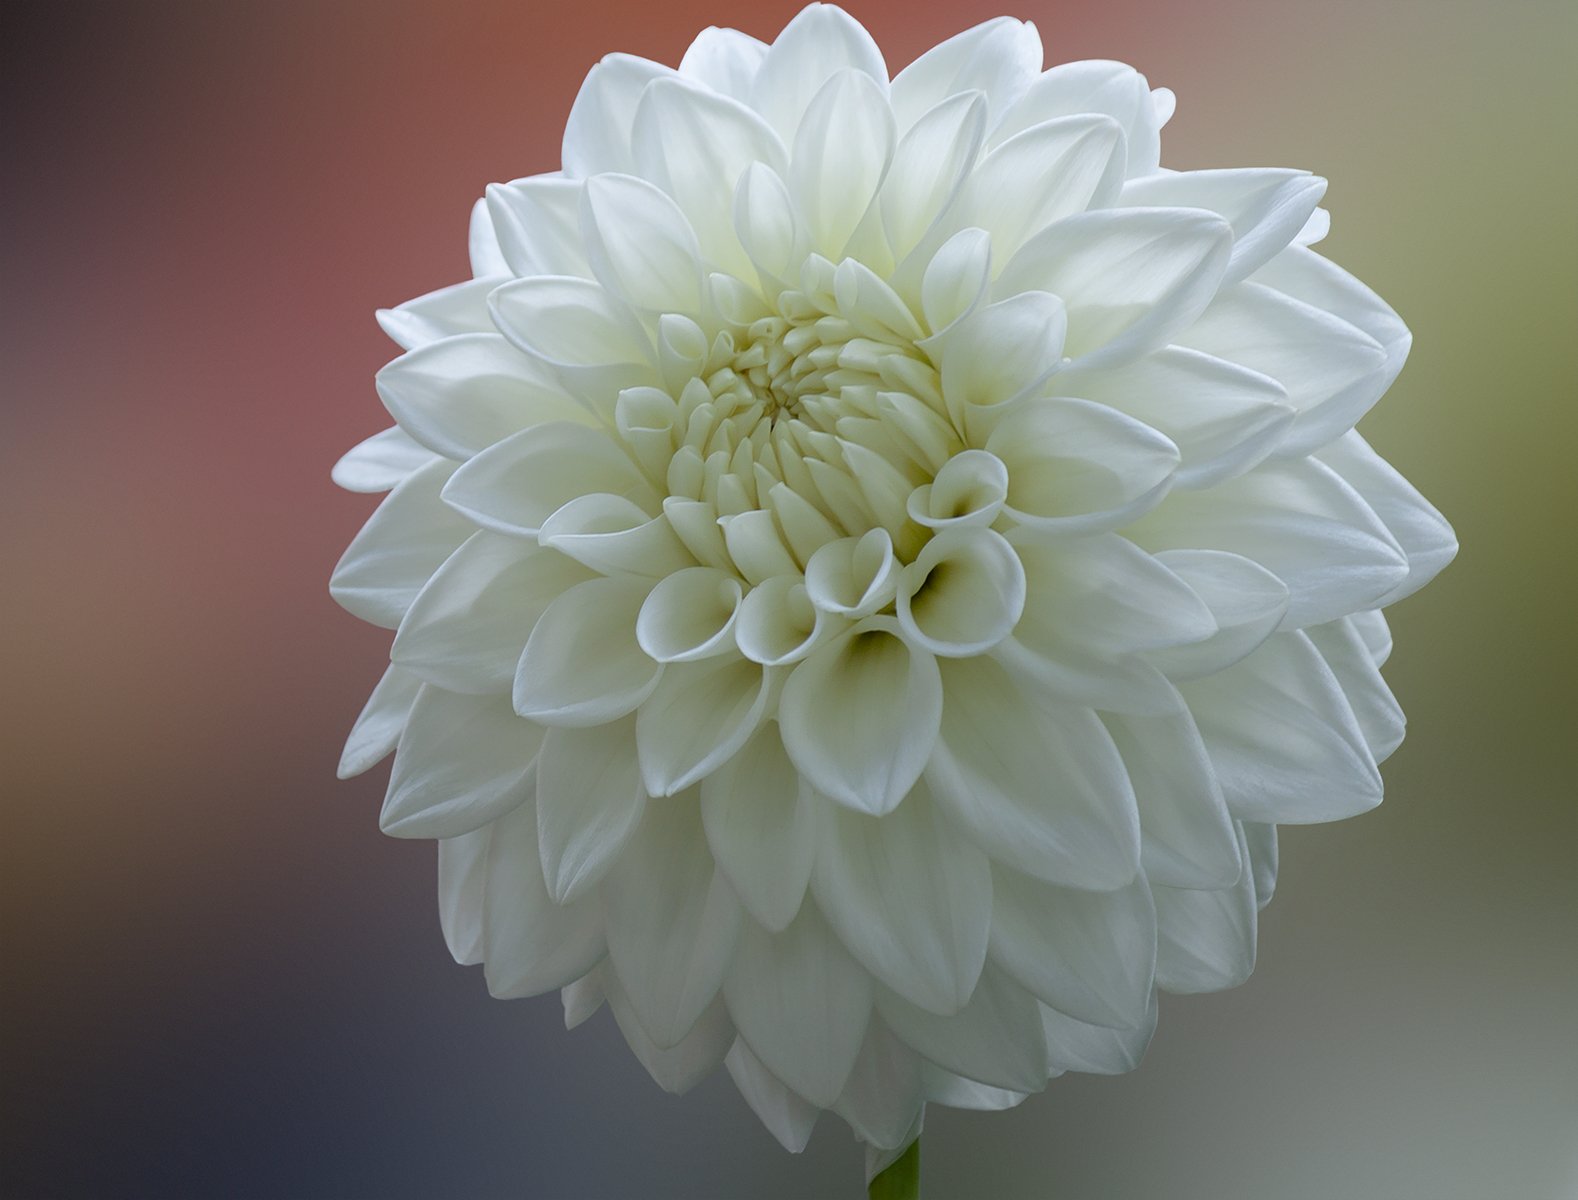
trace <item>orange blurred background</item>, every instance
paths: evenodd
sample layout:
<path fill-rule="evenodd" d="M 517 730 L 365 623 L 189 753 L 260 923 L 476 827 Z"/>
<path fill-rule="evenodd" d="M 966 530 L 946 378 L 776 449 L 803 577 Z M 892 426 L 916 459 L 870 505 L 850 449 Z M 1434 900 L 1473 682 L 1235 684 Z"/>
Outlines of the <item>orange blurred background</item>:
<path fill-rule="evenodd" d="M 331 487 L 327 470 L 344 448 L 386 424 L 370 376 L 391 354 L 371 311 L 462 277 L 469 204 L 487 182 L 557 168 L 559 131 L 585 69 L 611 49 L 674 63 L 695 31 L 718 22 L 770 39 L 797 4 L 371 0 L 10 4 L 0 42 L 6 172 L 0 216 L 0 645 L 4 649 L 0 1194 L 9 1197 L 820 1197 L 858 1194 L 860 1149 L 831 1117 L 799 1159 L 783 1154 L 718 1076 L 678 1101 L 650 1083 L 605 1015 L 566 1035 L 557 1000 L 490 1001 L 478 973 L 450 963 L 436 927 L 431 846 L 384 839 L 375 826 L 384 773 L 337 784 L 338 747 L 386 657 L 387 637 L 334 608 L 327 572 L 372 505 Z M 1292 165 L 1328 175 L 1335 232 L 1323 248 L 1386 295 L 1415 329 L 1414 360 L 1364 430 L 1458 525 L 1464 553 L 1437 585 L 1397 609 L 1391 676 L 1413 731 L 1387 770 L 1388 803 L 1364 819 L 1284 835 L 1282 892 L 1264 916 L 1258 973 L 1233 994 L 1164 1000 L 1159 1035 L 1140 1071 L 1120 1079 L 1068 1077 L 1010 1114 L 931 1113 L 925 1148 L 927 1196 L 1547 1200 L 1578 1195 L 1578 871 L 1575 487 L 1578 195 L 1578 9 L 1569 2 L 1124 0 L 1074 6 L 1029 0 L 1051 60 L 1122 57 L 1180 95 L 1163 147 L 1167 166 Z M 985 0 L 852 3 L 897 67 L 943 37 L 1000 11 Z"/>

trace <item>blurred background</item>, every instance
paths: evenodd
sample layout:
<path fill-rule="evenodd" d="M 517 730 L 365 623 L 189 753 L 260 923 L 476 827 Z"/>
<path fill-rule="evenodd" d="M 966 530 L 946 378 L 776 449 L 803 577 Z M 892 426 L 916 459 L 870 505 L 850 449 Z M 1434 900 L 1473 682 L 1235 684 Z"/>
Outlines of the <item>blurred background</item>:
<path fill-rule="evenodd" d="M 861 1154 L 842 1123 L 827 1117 L 802 1157 L 784 1155 L 718 1074 L 683 1100 L 662 1094 L 626 1051 L 606 1013 L 567 1035 L 557 997 L 499 1003 L 443 950 L 434 909 L 432 845 L 385 839 L 375 826 L 386 767 L 349 784 L 333 778 L 340 744 L 385 659 L 387 638 L 332 605 L 325 579 L 373 501 L 335 491 L 327 473 L 342 450 L 386 424 L 370 377 L 391 354 L 371 311 L 464 276 L 468 207 L 487 182 L 557 168 L 560 128 L 585 70 L 612 49 L 675 63 L 693 33 L 714 22 L 771 38 L 798 0 L 726 5 L 700 0 L 127 0 L 6 6 L 0 43 L 4 165 L 0 194 L 0 803 L 0 1055 L 0 1193 L 8 1198 L 839 1197 L 859 1194 Z M 1159 1033 L 1141 1070 L 1121 1079 L 1068 1077 L 1006 1115 L 932 1110 L 925 1143 L 927 1197 L 1554 1200 L 1578 1196 L 1578 628 L 1578 470 L 1577 6 L 1566 0 L 1020 2 L 1055 60 L 1122 57 L 1180 96 L 1163 155 L 1169 166 L 1290 165 L 1328 175 L 1334 231 L 1323 248 L 1393 302 L 1416 333 L 1412 362 L 1363 430 L 1455 523 L 1465 549 L 1440 582 L 1392 611 L 1398 646 L 1388 670 L 1413 732 L 1387 768 L 1388 802 L 1363 819 L 1285 832 L 1280 895 L 1263 917 L 1261 963 L 1249 984 L 1227 995 L 1164 999 Z M 998 12 L 1000 0 L 852 0 L 896 68 L 945 36 Z"/>

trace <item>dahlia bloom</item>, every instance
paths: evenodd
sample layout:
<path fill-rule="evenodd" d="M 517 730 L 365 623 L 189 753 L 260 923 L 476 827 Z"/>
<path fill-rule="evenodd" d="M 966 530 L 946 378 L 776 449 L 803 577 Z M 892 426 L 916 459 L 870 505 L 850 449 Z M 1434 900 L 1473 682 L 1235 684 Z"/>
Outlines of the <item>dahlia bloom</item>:
<path fill-rule="evenodd" d="M 396 754 L 380 825 L 390 835 L 438 839 L 440 915 L 450 949 L 502 998 L 560 990 L 572 1027 L 604 1003 L 657 1083 L 681 1093 L 720 1063 L 782 1144 L 799 1150 L 821 1109 L 846 1119 L 880 1166 L 916 1137 L 925 1104 L 1009 1107 L 1063 1071 L 1128 1071 L 1152 1036 L 1159 992 L 1204 992 L 1238 985 L 1254 966 L 1257 914 L 1276 884 L 1277 826 L 1346 818 L 1375 806 L 1404 718 L 1379 673 L 1391 643 L 1382 609 L 1428 582 L 1457 549 L 1446 521 L 1352 429 L 1401 369 L 1411 335 L 1376 294 L 1309 247 L 1326 229 L 1321 178 L 1288 169 L 1163 170 L 1158 144 L 1173 98 L 1118 62 L 1077 62 L 1045 70 L 1035 27 L 1004 18 L 959 34 L 892 77 L 870 35 L 839 8 L 813 4 L 769 46 L 733 30 L 706 29 L 676 69 L 618 54 L 593 67 L 567 120 L 560 171 L 491 186 L 471 214 L 472 278 L 378 314 L 403 352 L 377 378 L 394 426 L 350 451 L 334 474 L 351 491 L 390 491 L 333 573 L 332 594 L 356 616 L 395 631 L 390 665 L 349 738 L 343 776 Z"/>

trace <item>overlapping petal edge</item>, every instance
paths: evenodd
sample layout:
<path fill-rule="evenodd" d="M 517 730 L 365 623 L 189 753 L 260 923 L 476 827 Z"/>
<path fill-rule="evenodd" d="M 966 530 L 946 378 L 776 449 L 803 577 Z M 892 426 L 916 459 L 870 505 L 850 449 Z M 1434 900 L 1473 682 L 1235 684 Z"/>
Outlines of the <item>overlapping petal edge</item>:
<path fill-rule="evenodd" d="M 1346 818 L 1380 802 L 1379 764 L 1401 741 L 1404 718 L 1379 673 L 1391 643 L 1381 609 L 1425 584 L 1457 549 L 1447 523 L 1351 429 L 1401 370 L 1410 333 L 1384 301 L 1308 246 L 1325 232 L 1324 181 L 1295 169 L 1164 171 L 1158 138 L 1173 101 L 1124 64 L 1080 61 L 1045 70 L 1035 27 L 1001 18 L 946 41 L 892 78 L 869 34 L 837 7 L 812 5 L 769 46 L 732 30 L 706 29 L 675 69 L 617 54 L 592 69 L 568 119 L 561 172 L 492 186 L 471 216 L 472 278 L 379 314 L 404 351 L 377 378 L 394 426 L 350 451 L 334 474 L 350 490 L 390 492 L 335 569 L 331 591 L 356 616 L 395 630 L 390 666 L 350 735 L 342 775 L 396 754 L 381 826 L 393 835 L 439 839 L 439 906 L 448 946 L 503 998 L 561 989 L 572 1027 L 606 1002 L 635 1053 L 662 1087 L 682 1092 L 720 1063 L 782 1144 L 799 1150 L 822 1108 L 843 1116 L 880 1164 L 918 1131 L 925 1104 L 1004 1108 L 1064 1071 L 1120 1072 L 1138 1062 L 1156 1021 L 1156 993 L 1226 989 L 1253 969 L 1257 915 L 1276 883 L 1276 825 Z"/>

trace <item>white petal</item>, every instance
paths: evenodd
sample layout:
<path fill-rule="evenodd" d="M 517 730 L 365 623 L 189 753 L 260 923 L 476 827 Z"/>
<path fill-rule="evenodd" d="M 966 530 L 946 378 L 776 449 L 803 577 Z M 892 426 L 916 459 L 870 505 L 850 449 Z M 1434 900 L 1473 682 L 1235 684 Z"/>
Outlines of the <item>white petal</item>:
<path fill-rule="evenodd" d="M 727 653 L 733 646 L 733 628 L 743 593 L 738 579 L 714 568 L 693 566 L 663 578 L 645 600 L 636 625 L 637 640 L 648 655 L 658 662 L 692 661 Z"/>
<path fill-rule="evenodd" d="M 719 522 L 730 558 L 740 574 L 751 584 L 759 584 L 772 577 L 783 574 L 798 574 L 798 565 L 784 543 L 772 514 L 765 510 L 758 509 L 721 518 Z"/>
<path fill-rule="evenodd" d="M 377 374 L 377 389 L 387 409 L 410 435 L 435 452 L 462 461 L 526 427 L 553 420 L 590 424 L 593 418 L 548 377 L 544 369 L 496 334 L 465 334 L 431 343 L 395 359 Z"/>
<path fill-rule="evenodd" d="M 396 628 L 421 589 L 456 548 L 476 531 L 471 522 L 441 502 L 439 495 L 455 468 L 448 460 L 437 460 L 408 477 L 385 498 L 347 548 L 331 575 L 329 590 L 336 602 L 360 619 L 387 628 Z"/>
<path fill-rule="evenodd" d="M 742 103 L 677 82 L 655 84 L 644 96 L 636 117 L 636 153 L 640 174 L 666 190 L 678 204 L 698 236 L 704 256 L 717 268 L 736 274 L 749 274 L 750 262 L 740 247 L 731 222 L 735 188 L 750 164 L 760 162 L 782 177 L 787 173 L 788 156 L 784 143 L 768 124 Z"/>
<path fill-rule="evenodd" d="M 1436 576 L 1455 557 L 1458 547 L 1456 536 L 1444 517 L 1393 467 L 1379 456 L 1357 432 L 1351 432 L 1316 454 L 1320 460 L 1337 471 L 1379 517 L 1408 558 L 1409 574 L 1391 591 L 1377 601 L 1377 606 L 1389 605 L 1414 593 Z"/>
<path fill-rule="evenodd" d="M 927 111 L 899 140 L 879 198 L 884 234 L 895 261 L 900 261 L 922 241 L 940 215 L 947 210 L 973 167 L 985 134 L 987 103 L 984 94 L 974 90 L 951 96 Z"/>
<path fill-rule="evenodd" d="M 870 35 L 855 19 L 834 5 L 814 3 L 799 11 L 769 47 L 754 83 L 752 104 L 788 144 L 792 143 L 805 112 L 824 83 L 841 69 L 854 68 L 878 83 L 885 95 L 889 76 L 880 50 Z"/>
<path fill-rule="evenodd" d="M 1375 808 L 1382 798 L 1381 777 L 1339 683 L 1305 634 L 1295 632 L 1276 635 L 1247 659 L 1219 673 L 1181 687 L 1205 743 L 1231 812 L 1240 819 L 1298 824 L 1337 820 Z"/>
<path fill-rule="evenodd" d="M 873 1017 L 851 1075 L 833 1109 L 848 1122 L 859 1139 L 875 1146 L 894 1147 L 905 1145 L 925 1103 L 923 1059 L 891 1031 L 883 1020 Z"/>
<path fill-rule="evenodd" d="M 988 963 L 968 1001 L 957 1013 L 939 1016 L 885 991 L 878 991 L 878 1012 L 902 1039 L 938 1066 L 991 1086 L 1026 1092 L 1041 1089 L 1048 1076 L 1045 1037 L 1036 998 L 997 967 Z"/>
<path fill-rule="evenodd" d="M 1277 827 L 1273 824 L 1245 822 L 1241 824 L 1244 837 L 1244 846 L 1253 876 L 1257 909 L 1263 910 L 1273 897 L 1277 881 L 1279 856 Z"/>
<path fill-rule="evenodd" d="M 349 492 L 372 493 L 389 491 L 417 470 L 432 463 L 437 456 L 414 440 L 397 425 L 361 441 L 338 460 L 330 474 L 334 482 Z"/>
<path fill-rule="evenodd" d="M 443 491 L 444 501 L 482 526 L 510 535 L 536 537 L 549 517 L 568 502 L 595 492 L 625 497 L 655 513 L 658 500 L 651 486 L 617 441 L 602 431 L 575 424 L 555 422 L 525 429 L 473 457 L 458 470 Z"/>
<path fill-rule="evenodd" d="M 654 184 L 628 175 L 604 174 L 587 180 L 581 203 L 581 225 L 593 269 L 604 286 L 636 307 L 652 311 L 698 314 L 702 306 L 702 266 L 696 234 L 674 201 Z"/>
<path fill-rule="evenodd" d="M 842 620 L 813 606 L 803 582 L 792 576 L 779 576 L 754 587 L 741 604 L 735 628 L 736 641 L 741 652 L 753 661 L 772 666 L 787 665 L 806 657 L 818 643 L 842 625 Z"/>
<path fill-rule="evenodd" d="M 561 1001 L 564 1009 L 566 1030 L 574 1029 L 592 1017 L 605 1002 L 606 994 L 603 979 L 605 966 L 600 965 L 585 975 L 561 989 Z"/>
<path fill-rule="evenodd" d="M 1167 346 L 1134 362 L 1113 369 L 1061 372 L 1053 379 L 1053 391 L 1106 404 L 1153 427 L 1177 444 L 1182 459 L 1173 486 L 1203 488 L 1252 468 L 1275 450 L 1295 417 L 1284 388 L 1271 377 L 1182 346 Z"/>
<path fill-rule="evenodd" d="M 610 961 L 645 1031 L 659 1047 L 671 1047 L 683 1039 L 718 993 L 741 926 L 740 904 L 709 854 L 694 796 L 649 804 L 638 834 L 603 884 Z"/>
<path fill-rule="evenodd" d="M 771 675 L 758 664 L 731 654 L 695 662 L 676 662 L 665 667 L 660 682 L 638 713 L 637 732 L 642 775 L 648 791 L 655 796 L 669 796 L 703 779 L 741 748 L 763 720 L 771 694 Z"/>
<path fill-rule="evenodd" d="M 483 912 L 488 849 L 493 827 L 487 826 L 477 830 L 438 842 L 438 904 L 441 928 L 448 949 L 459 965 L 476 965 L 484 960 Z"/>
<path fill-rule="evenodd" d="M 908 128 L 939 102 L 960 92 L 975 90 L 985 93 L 993 119 L 999 115 L 1028 87 L 1041 67 L 1043 50 L 1034 24 L 1002 16 L 975 26 L 928 50 L 898 74 L 892 82 L 892 102 L 901 128 Z"/>
<path fill-rule="evenodd" d="M 735 29 L 708 27 L 695 38 L 682 57 L 678 70 L 680 74 L 734 99 L 744 101 L 749 97 L 753 83 L 767 50 L 766 44 Z"/>
<path fill-rule="evenodd" d="M 992 961 L 1039 1000 L 1081 1020 L 1110 1027 L 1132 1027 L 1143 1024 L 1150 1004 L 1156 948 L 1156 921 L 1150 891 L 1143 878 L 1113 892 L 1093 892 L 1054 886 L 999 865 L 993 868 L 993 913 L 989 952 Z"/>
<path fill-rule="evenodd" d="M 1217 631 L 1210 637 L 1190 644 L 1153 648 L 1146 657 L 1172 679 L 1180 681 L 1212 674 L 1237 662 L 1262 644 L 1281 624 L 1287 612 L 1290 595 L 1288 588 L 1276 575 L 1250 559 L 1224 551 L 1180 549 L 1159 551 L 1155 559 L 1185 583 L 1209 611 Z"/>
<path fill-rule="evenodd" d="M 1224 217 L 1233 227 L 1234 244 L 1225 279 L 1231 283 L 1245 278 L 1290 244 L 1309 219 L 1326 190 L 1326 180 L 1302 171 L 1277 168 L 1247 168 L 1154 173 L 1129 182 L 1123 189 L 1120 207 L 1183 207 L 1207 209 Z"/>
<path fill-rule="evenodd" d="M 799 269 L 810 249 L 810 237 L 796 208 L 788 186 L 772 168 L 761 162 L 752 162 L 738 179 L 732 213 L 733 226 L 740 243 L 764 281 L 781 289 L 797 278 Z"/>
<path fill-rule="evenodd" d="M 1305 632 L 1334 675 L 1350 706 L 1370 752 L 1378 764 L 1390 757 L 1404 739 L 1406 722 L 1403 711 L 1382 677 L 1360 632 L 1348 618 L 1312 628 Z"/>
<path fill-rule="evenodd" d="M 379 325 L 387 335 L 404 349 L 409 350 L 436 340 L 462 333 L 490 332 L 494 329 L 486 302 L 491 292 L 507 280 L 507 276 L 488 276 L 445 287 L 415 298 L 390 309 L 379 309 L 376 314 Z"/>
<path fill-rule="evenodd" d="M 628 172 L 633 164 L 631 154 L 632 131 L 638 103 L 650 82 L 675 76 L 671 68 L 627 54 L 610 54 L 594 66 L 584 82 L 567 119 L 562 150 L 563 170 L 572 177 L 584 177 L 603 172 Z"/>
<path fill-rule="evenodd" d="M 991 907 L 991 881 L 988 861 L 973 845 L 957 837 L 936 812 L 927 788 L 919 784 L 898 808 L 879 818 L 837 807 L 828 809 L 811 883 L 818 904 L 849 949 L 873 975 L 910 1001 L 938 1014 L 956 1013 L 965 1005 L 975 987 L 985 956 Z"/>
<path fill-rule="evenodd" d="M 530 798 L 528 774 L 543 738 L 542 728 L 518 717 L 503 697 L 459 695 L 424 684 L 413 705 L 396 752 L 388 793 L 380 817 L 380 829 L 398 837 L 443 838 L 458 836 L 489 823 Z"/>
<path fill-rule="evenodd" d="M 1078 367 L 1117 365 L 1160 347 L 1192 324 L 1217 292 L 1230 254 L 1232 230 L 1219 216 L 1194 209 L 1126 209 L 1083 212 L 1058 222 L 1031 238 L 1006 266 L 995 286 L 995 295 L 1042 289 L 1059 295 L 1067 306 L 1069 326 L 1065 351 Z"/>
<path fill-rule="evenodd" d="M 647 512 L 626 497 L 603 493 L 593 493 L 572 499 L 543 521 L 538 535 L 542 546 L 550 548 L 596 572 L 609 575 L 632 575 L 658 580 L 695 565 L 695 561 L 664 516 L 649 517 Z"/>
<path fill-rule="evenodd" d="M 826 544 L 815 553 L 807 564 L 805 578 L 809 597 L 819 610 L 853 618 L 865 616 L 883 607 L 894 596 L 899 568 L 888 532 L 881 528 L 872 530 L 858 538 L 848 538 Z"/>
<path fill-rule="evenodd" d="M 1245 282 L 1223 290 L 1195 324 L 1177 336 L 1178 343 L 1248 367 L 1277 380 L 1288 391 L 1288 403 L 1298 411 L 1278 451 L 1285 456 L 1303 455 L 1337 437 L 1354 423 L 1380 395 L 1388 379 L 1387 352 L 1373 337 L 1343 319 L 1255 282 Z"/>
<path fill-rule="evenodd" d="M 1272 571 L 1288 587 L 1291 599 L 1281 627 L 1298 629 L 1372 607 L 1407 577 L 1408 565 L 1403 551 L 1367 504 L 1331 469 L 1313 460 L 1271 461 L 1244 475 L 1203 491 L 1173 491 L 1164 503 L 1124 532 L 1146 549 L 1214 549 L 1241 555 Z"/>
<path fill-rule="evenodd" d="M 649 337 L 626 305 L 598 282 L 564 276 L 530 276 L 504 285 L 489 295 L 489 306 L 498 329 L 515 345 L 555 369 L 559 377 L 581 394 L 591 391 L 614 394 L 622 388 L 656 382 L 652 365 L 654 355 Z"/>
<path fill-rule="evenodd" d="M 566 590 L 548 606 L 534 628 L 521 657 L 515 678 L 513 698 L 517 712 L 550 725 L 591 726 L 614 720 L 634 710 L 656 687 L 662 668 L 641 650 L 635 636 L 635 623 L 649 586 L 638 580 L 611 578 L 590 580 Z"/>
<path fill-rule="evenodd" d="M 939 808 L 991 857 L 1039 877 L 1071 886 L 1104 889 L 1119 887 L 1134 877 L 1139 867 L 1139 826 L 1132 792 L 1121 759 L 1094 714 L 1085 709 L 1046 706 L 1017 686 L 1001 665 L 986 657 L 943 662 L 944 709 L 940 732 L 924 776 Z"/>
<path fill-rule="evenodd" d="M 917 781 L 938 731 L 943 703 L 942 687 L 935 657 L 905 642 L 892 618 L 873 617 L 825 645 L 794 667 L 782 693 L 779 716 L 784 744 L 796 766 L 819 792 L 858 811 L 881 814 L 893 810 Z"/>
<path fill-rule="evenodd" d="M 584 251 L 579 220 L 582 182 L 557 174 L 533 176 L 487 187 L 486 201 L 503 256 L 509 268 L 505 276 L 560 275 L 591 279 L 592 273 Z"/>
<path fill-rule="evenodd" d="M 1256 954 L 1257 910 L 1253 873 L 1246 870 L 1236 885 L 1223 890 L 1179 889 L 1158 886 L 1153 889 L 1158 923 L 1157 988 L 1174 993 L 1212 992 L 1238 986 L 1252 974 Z M 1241 852 L 1247 860 L 1248 852 L 1240 837 Z"/>
<path fill-rule="evenodd" d="M 1374 383 L 1376 396 L 1383 392 L 1403 366 L 1411 344 L 1411 335 L 1398 314 L 1371 289 L 1345 270 L 1316 252 L 1296 246 L 1281 253 L 1255 274 L 1254 280 L 1301 301 L 1333 314 L 1370 335 L 1387 351 L 1387 366 L 1380 379 Z"/>
<path fill-rule="evenodd" d="M 1383 667 L 1390 656 L 1393 644 L 1389 626 L 1383 613 L 1377 609 L 1353 614 L 1349 618 L 1365 641 L 1377 668 Z"/>
<path fill-rule="evenodd" d="M 816 1107 L 829 1107 L 843 1090 L 860 1048 L 871 1013 L 872 980 L 827 927 L 816 905 L 804 905 L 794 923 L 776 935 L 749 922 L 745 923 L 724 984 L 724 994 L 731 1017 L 750 1050 L 775 1077 Z"/>
<path fill-rule="evenodd" d="M 485 975 L 490 994 L 500 998 L 532 996 L 563 987 L 583 977 L 606 956 L 601 906 L 594 896 L 561 906 L 554 903 L 545 887 L 538 848 L 536 804 L 525 803 L 491 827 L 484 883 L 484 931 Z"/>
<path fill-rule="evenodd" d="M 1105 656 L 1094 652 L 1063 632 L 1053 614 L 1041 614 L 1031 602 L 1012 636 L 993 650 L 993 654 L 1028 691 L 1055 702 L 1092 708 L 1103 712 L 1158 713 L 1170 711 L 1178 701 L 1164 674 L 1137 655 Z"/>
<path fill-rule="evenodd" d="M 852 69 L 835 72 L 813 98 L 795 135 L 787 183 L 810 237 L 812 247 L 835 261 L 840 258 L 882 182 L 896 141 L 892 114 L 886 102 L 886 88 L 861 71 Z"/>
<path fill-rule="evenodd" d="M 608 1003 L 622 1033 L 638 1059 L 659 1086 L 672 1094 L 681 1095 L 692 1089 L 724 1061 L 729 1049 L 738 1038 L 721 996 L 702 1014 L 685 1038 L 672 1047 L 662 1047 L 647 1035 L 627 995 L 615 978 L 608 981 Z"/>
<path fill-rule="evenodd" d="M 797 915 L 810 877 L 816 842 L 816 810 L 811 790 L 786 755 L 776 726 L 770 723 L 760 728 L 738 753 L 701 783 L 701 809 L 707 840 L 718 865 L 753 918 L 774 933 L 783 930 Z"/>
<path fill-rule="evenodd" d="M 1154 883 L 1187 888 L 1223 888 L 1237 882 L 1243 868 L 1233 822 L 1201 736 L 1186 707 L 1176 711 L 1151 715 L 1103 713 L 1103 722 L 1121 756 L 1136 798 L 1141 834 L 1141 860 L 1146 877 Z"/>
<path fill-rule="evenodd" d="M 1079 114 L 1103 114 L 1116 120 L 1124 131 L 1127 150 L 1127 176 L 1132 177 L 1155 171 L 1159 160 L 1158 118 L 1145 77 L 1123 63 L 1099 60 L 1060 63 L 1036 77 L 1015 104 L 1006 110 L 990 134 L 990 143 L 994 145 L 1034 125 L 1055 118 Z"/>
<path fill-rule="evenodd" d="M 899 1146 L 883 1147 L 869 1142 L 865 1144 L 865 1176 L 868 1189 L 878 1175 L 892 1165 L 907 1153 L 910 1146 L 919 1140 L 923 1128 L 925 1111 L 923 1107 L 914 1124 L 904 1136 Z"/>
<path fill-rule="evenodd" d="M 609 724 L 577 729 L 558 728 L 547 731 L 538 763 L 537 784 L 540 854 L 545 886 L 556 904 L 566 904 L 588 893 L 607 873 L 635 833 L 648 799 L 637 768 L 634 722 L 629 718 Z"/>
<path fill-rule="evenodd" d="M 896 605 L 898 623 L 912 641 L 938 655 L 957 657 L 981 654 L 1006 638 L 1018 621 L 1025 605 L 1025 575 L 1017 552 L 1002 536 L 988 529 L 958 528 L 937 532 L 900 576 Z"/>
<path fill-rule="evenodd" d="M 509 272 L 509 267 L 500 247 L 496 231 L 485 198 L 479 198 L 473 205 L 468 232 L 468 252 L 473 274 L 477 278 L 501 275 Z"/>
<path fill-rule="evenodd" d="M 1006 263 L 1031 237 L 1057 221 L 1092 208 L 1107 208 L 1118 196 L 1124 172 L 1124 144 L 1121 126 L 1109 117 L 1094 113 L 1062 117 L 1033 126 L 992 149 L 972 172 L 948 221 L 959 227 L 976 226 L 990 231 L 1000 261 Z"/>
<path fill-rule="evenodd" d="M 1053 1069 L 1111 1075 L 1124 1074 L 1138 1067 L 1155 1029 L 1158 1006 L 1153 995 L 1146 1021 L 1136 1028 L 1115 1030 L 1079 1021 L 1047 1006 L 1042 1006 L 1041 1015 L 1050 1064 Z"/>
<path fill-rule="evenodd" d="M 338 765 L 337 778 L 348 779 L 361 774 L 381 761 L 394 750 L 421 685 L 419 678 L 392 664 L 384 673 L 370 695 L 349 734 Z"/>
<path fill-rule="evenodd" d="M 804 1150 L 820 1111 L 788 1088 L 764 1066 L 741 1037 L 735 1041 L 725 1060 L 725 1066 L 747 1104 L 784 1148 L 793 1154 Z"/>
<path fill-rule="evenodd" d="M 1060 365 L 1067 320 L 1062 300 L 1046 292 L 1028 291 L 983 307 L 954 323 L 935 345 L 941 361 L 941 382 L 955 426 L 963 427 L 963 414 L 972 406 L 987 407 L 1005 405 L 1035 393 Z"/>
<path fill-rule="evenodd" d="M 984 445 L 1009 467 L 1009 485 L 1004 509 L 1019 522 L 1049 535 L 1088 534 L 1122 525 L 1157 504 L 1165 496 L 1180 459 L 1178 447 L 1156 430 L 1103 405 L 1070 398 L 1026 400 L 1002 415 Z"/>
<path fill-rule="evenodd" d="M 1166 565 L 1117 534 L 1042 542 L 1032 535 L 1015 534 L 1013 539 L 1026 576 L 1028 593 L 1025 634 L 1039 623 L 1056 623 L 1058 636 L 1081 644 L 1097 655 L 1117 655 L 1200 642 L 1218 630 L 1211 612 L 1185 581 Z"/>
<path fill-rule="evenodd" d="M 966 229 L 952 236 L 929 261 L 925 268 L 921 289 L 922 306 L 927 323 L 934 336 L 941 335 L 975 310 L 986 292 L 991 268 L 991 238 L 985 230 Z"/>
<path fill-rule="evenodd" d="M 915 488 L 905 507 L 912 520 L 934 530 L 989 526 L 997 519 L 1007 495 L 1008 470 L 999 458 L 984 450 L 969 449 L 949 457 L 931 483 Z"/>
<path fill-rule="evenodd" d="M 510 692 L 520 654 L 535 623 L 550 602 L 568 588 L 591 578 L 591 573 L 559 554 L 486 531 L 478 531 L 451 556 L 424 587 L 402 621 L 391 649 L 391 659 L 421 678 L 451 691 L 484 694 Z"/>
<path fill-rule="evenodd" d="M 972 1111 L 999 1111 L 1014 1107 L 1028 1098 L 1026 1093 L 991 1087 L 943 1070 L 928 1063 L 924 1070 L 926 1093 L 929 1102 Z"/>

